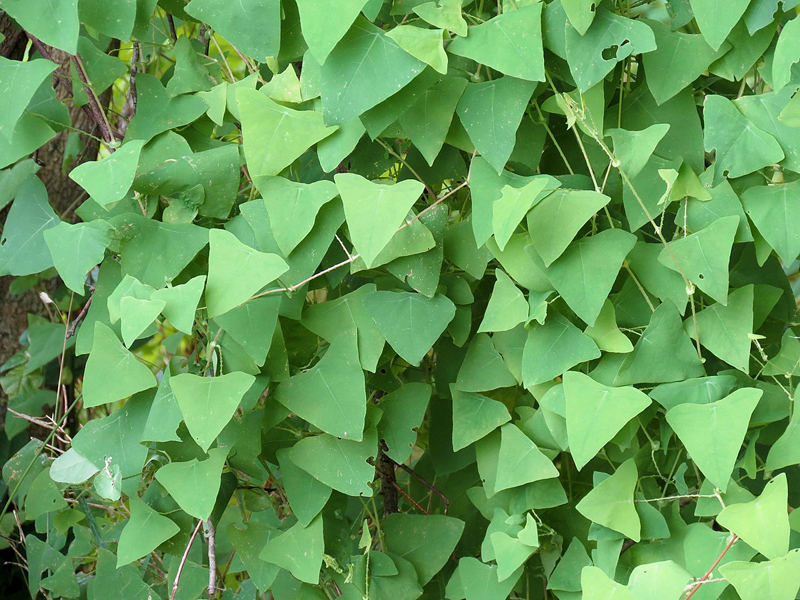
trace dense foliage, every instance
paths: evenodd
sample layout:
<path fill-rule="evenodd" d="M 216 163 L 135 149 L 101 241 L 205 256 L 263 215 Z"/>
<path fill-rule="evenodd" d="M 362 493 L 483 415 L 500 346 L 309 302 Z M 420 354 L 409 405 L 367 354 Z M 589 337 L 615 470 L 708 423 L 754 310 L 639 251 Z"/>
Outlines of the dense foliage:
<path fill-rule="evenodd" d="M 552 598 L 562 600 L 795 599 L 800 584 L 800 431 L 800 412 L 793 408 L 800 356 L 791 276 L 800 251 L 800 22 L 791 0 L 549 0 L 0 0 L 29 43 L 22 60 L 0 59 L 0 208 L 7 207 L 0 248 L 0 275 L 14 276 L 14 294 L 61 278 L 20 340 L 24 347 L 0 368 L 0 384 L 7 397 L 0 530 L 11 572 L 3 594 L 71 598 L 463 599 Z M 55 214 L 34 152 L 66 128 L 74 147 L 68 176 L 86 191 L 77 209 Z M 82 105 L 93 121 L 92 132 L 73 129 L 69 110 Z M 100 138 L 100 155 L 81 157 L 81 143 Z M 113 85 L 110 107 L 99 99 Z"/>

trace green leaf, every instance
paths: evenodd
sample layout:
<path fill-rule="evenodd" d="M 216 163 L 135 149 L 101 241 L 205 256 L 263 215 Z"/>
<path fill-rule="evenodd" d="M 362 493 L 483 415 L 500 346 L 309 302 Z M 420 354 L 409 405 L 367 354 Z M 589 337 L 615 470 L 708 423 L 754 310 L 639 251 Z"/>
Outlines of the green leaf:
<path fill-rule="evenodd" d="M 157 318 L 166 304 L 163 300 L 159 300 L 141 299 L 130 296 L 124 296 L 120 302 L 121 328 L 123 341 L 126 347 L 130 347 L 145 331 Z"/>
<path fill-rule="evenodd" d="M 640 538 L 641 523 L 635 508 L 633 494 L 637 484 L 638 474 L 637 468 L 633 459 L 629 459 L 621 464 L 613 474 L 595 485 L 591 491 L 577 504 L 576 509 L 585 517 L 593 522 L 618 532 L 637 542 Z"/>
<path fill-rule="evenodd" d="M 667 26 L 655 20 L 646 20 L 647 25 L 653 30 L 657 46 L 657 50 L 644 54 L 643 60 L 648 79 L 648 88 L 658 104 L 662 104 L 688 86 L 705 72 L 711 64 L 726 52 L 726 44 L 715 50 L 705 40 L 703 36 L 673 31 Z"/>
<path fill-rule="evenodd" d="M 615 309 L 613 303 L 606 299 L 594 325 L 587 327 L 584 333 L 593 340 L 601 351 L 616 353 L 628 353 L 633 350 L 633 346 L 627 336 L 621 332 L 617 325 Z"/>
<path fill-rule="evenodd" d="M 48 0 L 3 0 L 0 6 L 11 17 L 26 31 L 48 45 L 53 46 L 69 54 L 76 54 L 80 25 L 78 15 L 78 0 L 59 0 L 55 3 Z"/>
<path fill-rule="evenodd" d="M 281 16 L 280 0 L 242 0 L 235 3 L 229 3 L 219 0 L 192 0 L 185 8 L 186 13 L 209 26 L 241 51 L 259 62 L 264 62 L 270 57 L 277 57 L 280 48 L 281 36 L 280 20 Z"/>
<path fill-rule="evenodd" d="M 276 296 L 260 298 L 250 301 L 215 318 L 215 322 L 229 335 L 233 337 L 236 341 L 258 366 L 263 366 L 270 348 L 277 322 L 280 298 Z"/>
<path fill-rule="evenodd" d="M 717 220 L 703 230 L 673 241 L 669 243 L 670 249 L 665 248 L 659 256 L 659 262 L 674 271 L 680 271 L 701 290 L 723 305 L 727 305 L 729 279 L 728 268 L 731 250 L 739 223 L 739 216 L 729 216 Z"/>
<path fill-rule="evenodd" d="M 632 596 L 626 586 L 619 584 L 605 574 L 602 569 L 595 566 L 587 566 L 581 572 L 582 600 L 632 600 Z"/>
<path fill-rule="evenodd" d="M 608 204 L 610 197 L 593 191 L 557 189 L 534 207 L 528 215 L 528 230 L 534 247 L 546 266 L 550 266 L 558 257 L 562 255 L 583 225 L 598 211 Z"/>
<path fill-rule="evenodd" d="M 63 454 L 54 460 L 49 471 L 49 475 L 52 480 L 59 483 L 76 484 L 82 483 L 86 481 L 97 473 L 99 469 L 93 465 L 91 461 L 77 452 L 74 448 L 70 448 Z"/>
<path fill-rule="evenodd" d="M 453 580 L 457 578 L 462 590 L 469 590 L 469 600 L 491 600 L 499 598 L 507 598 L 521 576 L 524 569 L 519 569 L 503 581 L 499 581 L 499 567 L 495 565 L 488 565 L 472 557 L 464 557 L 459 560 L 458 567 L 451 577 L 448 588 L 453 584 Z M 448 597 L 456 597 L 449 594 L 448 592 Z"/>
<path fill-rule="evenodd" d="M 417 293 L 380 291 L 365 297 L 364 302 L 365 310 L 375 322 L 382 335 L 393 349 L 405 360 L 413 365 L 417 366 L 455 316 L 455 305 L 446 296 L 440 295 L 429 298 Z"/>
<path fill-rule="evenodd" d="M 335 124 L 341 124 L 361 114 L 396 93 L 425 69 L 425 63 L 410 55 L 378 28 L 367 21 L 363 16 L 359 16 L 349 30 L 330 53 L 321 68 L 320 89 L 325 122 Z"/>
<path fill-rule="evenodd" d="M 207 459 L 200 461 L 195 459 L 185 462 L 172 462 L 162 467 L 156 471 L 155 476 L 158 481 L 169 493 L 183 511 L 198 519 L 207 520 L 210 516 L 217 498 L 221 483 L 221 476 L 227 454 L 227 449 L 216 448 L 209 451 Z"/>
<path fill-rule="evenodd" d="M 501 440 L 497 474 L 495 484 L 495 492 L 520 486 L 537 481 L 560 476 L 559 471 L 537 446 L 520 428 L 515 425 L 507 423 L 501 427 Z M 517 570 L 515 566 L 511 571 Z"/>
<path fill-rule="evenodd" d="M 123 238 L 120 242 L 122 272 L 133 276 L 145 284 L 158 288 L 163 287 L 177 277 L 207 243 L 209 238 L 209 231 L 204 228 L 188 224 L 167 224 L 132 213 L 115 218 L 110 223 L 121 232 Z"/>
<path fill-rule="evenodd" d="M 26 519 L 33 520 L 37 519 L 41 516 L 53 511 L 64 509 L 68 506 L 63 497 L 62 492 L 50 477 L 49 473 L 50 469 L 43 469 L 32 481 L 25 500 L 25 515 Z"/>
<path fill-rule="evenodd" d="M 314 0 L 297 0 L 304 40 L 308 43 L 310 52 L 319 64 L 323 65 L 331 52 L 337 44 L 348 31 L 367 3 L 367 0 L 352 0 L 321 2 Z"/>
<path fill-rule="evenodd" d="M 468 37 L 456 37 L 448 47 L 448 51 L 456 55 L 466 57 L 488 66 L 506 75 L 530 81 L 545 81 L 541 26 L 542 6 L 540 2 L 514 11 L 504 13 L 470 29 Z"/>
<path fill-rule="evenodd" d="M 183 416 L 175 398 L 174 393 L 169 385 L 170 375 L 169 366 L 163 372 L 142 434 L 141 441 L 155 441 L 159 442 L 174 441 L 182 441 L 175 431 L 183 420 Z"/>
<path fill-rule="evenodd" d="M 435 0 L 437 1 L 424 2 L 413 7 L 413 12 L 417 14 L 422 20 L 436 27 L 448 30 L 460 36 L 467 36 L 468 32 L 468 26 L 466 21 L 462 15 L 462 4 L 461 0 Z"/>
<path fill-rule="evenodd" d="M 39 272 L 51 267 L 54 263 L 44 237 L 44 231 L 55 227 L 61 222 L 49 205 L 47 192 L 42 182 L 36 177 L 30 177 L 21 188 L 8 213 L 0 239 L 0 276 L 9 275 L 21 276 Z"/>
<path fill-rule="evenodd" d="M 414 567 L 421 585 L 426 585 L 446 564 L 460 539 L 465 527 L 464 522 L 459 519 L 441 515 L 420 515 L 396 513 L 388 516 L 384 522 L 383 527 L 387 551 L 410 562 Z"/>
<path fill-rule="evenodd" d="M 140 474 L 148 455 L 148 449 L 140 443 L 151 403 L 152 394 L 137 394 L 121 407 L 108 416 L 91 420 L 74 436 L 72 446 L 77 452 L 88 460 L 98 469 L 109 469 L 115 466 L 119 467 L 119 475 L 124 478 L 129 478 Z"/>
<path fill-rule="evenodd" d="M 49 75 L 56 69 L 56 64 L 47 60 L 39 59 L 26 62 L 11 60 L 0 56 L 0 92 L 6 100 L 6 106 L 0 118 L 0 132 L 8 141 L 12 141 L 15 127 L 18 121 L 25 111 L 38 89 Z"/>
<path fill-rule="evenodd" d="M 775 48 L 775 53 L 772 65 L 773 90 L 779 91 L 790 82 L 792 74 L 792 68 L 794 64 L 800 62 L 800 53 L 798 50 L 798 44 L 800 44 L 800 19 L 795 17 L 783 25 L 778 41 Z"/>
<path fill-rule="evenodd" d="M 306 307 L 303 313 L 302 322 L 303 326 L 329 342 L 345 332 L 356 331 L 358 336 L 359 356 L 363 368 L 371 372 L 375 372 L 385 341 L 372 318 L 366 313 L 363 303 L 364 298 L 375 292 L 375 284 L 367 284 L 344 296 Z"/>
<path fill-rule="evenodd" d="M 281 471 L 283 485 L 290 505 L 294 514 L 303 527 L 307 527 L 320 512 L 328 501 L 332 492 L 331 488 L 321 483 L 300 468 L 291 461 L 286 448 L 277 452 Z"/>
<path fill-rule="evenodd" d="M 735 0 L 729 4 L 724 4 L 718 0 L 690 0 L 691 7 L 701 33 L 708 43 L 714 50 L 718 50 L 728 35 L 747 9 L 750 0 Z"/>
<path fill-rule="evenodd" d="M 278 566 L 259 559 L 259 554 L 264 547 L 276 534 L 276 530 L 268 524 L 253 519 L 244 523 L 235 523 L 230 525 L 227 530 L 228 535 L 248 574 L 260 591 L 265 592 L 271 587 L 279 571 Z"/>
<path fill-rule="evenodd" d="M 275 392 L 274 398 L 292 412 L 331 435 L 350 440 L 362 441 L 366 411 L 366 398 L 364 378 L 358 356 L 357 338 L 352 331 L 339 336 L 334 340 L 321 360 L 312 368 L 296 375 L 279 386 Z"/>
<path fill-rule="evenodd" d="M 766 466 L 768 470 L 772 471 L 786 467 L 800 462 L 800 429 L 797 428 L 800 423 L 800 411 L 793 411 L 789 422 L 783 434 L 773 443 L 766 460 Z"/>
<path fill-rule="evenodd" d="M 605 8 L 601 8 L 597 12 L 591 25 L 583 36 L 571 27 L 566 27 L 566 58 L 572 75 L 580 92 L 585 92 L 599 82 L 612 71 L 617 63 L 632 55 L 650 52 L 656 49 L 656 43 L 652 31 L 642 22 L 617 15 Z"/>
<path fill-rule="evenodd" d="M 705 122 L 704 145 L 706 152 L 716 151 L 715 173 L 713 184 L 718 185 L 724 177 L 733 178 L 749 174 L 766 166 L 777 163 L 784 159 L 784 153 L 778 142 L 773 136 L 754 126 L 736 107 L 729 99 L 718 95 L 710 95 L 705 97 L 703 114 Z"/>
<path fill-rule="evenodd" d="M 373 492 L 369 484 L 375 476 L 375 468 L 368 463 L 368 459 L 377 457 L 378 449 L 377 436 L 374 427 L 365 430 L 363 441 L 345 440 L 327 434 L 323 434 L 306 437 L 294 444 L 288 454 L 288 458 L 296 465 L 324 484 L 344 494 L 352 496 L 371 496 Z M 324 460 L 319 459 L 324 456 Z"/>
<path fill-rule="evenodd" d="M 137 0 L 123 0 L 113 6 L 113 11 L 103 0 L 80 0 L 78 8 L 81 21 L 108 36 L 123 40 L 130 38 L 133 30 L 137 11 Z"/>
<path fill-rule="evenodd" d="M 101 220 L 97 220 L 87 223 L 80 223 L 73 225 L 63 222 L 54 227 L 44 231 L 44 239 L 49 249 L 56 269 L 67 287 L 78 294 L 83 294 L 86 280 L 86 273 L 103 261 L 106 247 L 110 244 L 112 227 L 106 222 Z"/>
<path fill-rule="evenodd" d="M 498 174 L 502 171 L 514 148 L 516 141 L 516 133 L 531 97 L 535 89 L 535 83 L 508 76 L 491 81 L 468 84 L 457 106 L 458 116 L 475 148 L 492 166 Z"/>
<path fill-rule="evenodd" d="M 512 576 L 536 550 L 536 546 L 531 546 L 523 543 L 517 538 L 511 536 L 504 532 L 498 531 L 491 534 L 490 539 L 494 550 L 498 568 L 497 573 L 498 582 L 501 582 Z"/>
<path fill-rule="evenodd" d="M 528 330 L 522 357 L 522 374 L 524 386 L 528 387 L 549 381 L 580 363 L 600 357 L 600 352 L 592 339 L 585 335 L 567 319 L 555 311 L 548 316 L 544 325 L 533 324 Z"/>
<path fill-rule="evenodd" d="M 284 256 L 288 256 L 312 230 L 319 211 L 322 206 L 334 198 L 338 193 L 337 189 L 331 181 L 319 181 L 312 184 L 296 183 L 280 177 L 254 177 L 268 211 L 275 239 Z"/>
<path fill-rule="evenodd" d="M 299 522 L 280 535 L 269 540 L 259 555 L 260 559 L 277 565 L 291 572 L 293 576 L 302 581 L 315 585 L 319 583 L 319 572 L 322 565 L 324 548 L 323 527 L 323 518 L 318 515 L 306 528 Z"/>
<path fill-rule="evenodd" d="M 210 242 L 208 279 L 205 292 L 206 302 L 209 317 L 215 317 L 225 313 L 245 302 L 254 294 L 286 272 L 290 268 L 279 255 L 260 252 L 242 243 L 231 232 L 215 229 L 209 232 Z"/>
<path fill-rule="evenodd" d="M 175 43 L 174 47 L 176 63 L 173 74 L 166 86 L 167 92 L 173 96 L 192 92 L 207 91 L 213 87 L 213 83 L 208 74 L 191 40 L 182 34 Z"/>
<path fill-rule="evenodd" d="M 234 372 L 214 377 L 206 377 L 185 373 L 171 377 L 169 382 L 190 434 L 205 453 L 233 416 L 244 395 L 256 380 L 253 376 L 242 372 Z"/>
<path fill-rule="evenodd" d="M 487 332 L 507 331 L 528 320 L 528 305 L 522 293 L 507 274 L 500 269 L 495 269 L 496 280 L 490 299 L 483 318 L 477 332 Z"/>
<path fill-rule="evenodd" d="M 380 184 L 372 182 L 359 175 L 347 173 L 335 175 L 336 185 L 343 202 L 350 238 L 368 268 L 374 265 L 379 254 L 389 243 L 407 216 L 409 211 L 422 193 L 424 187 L 419 181 L 409 180 L 391 185 Z"/>
<path fill-rule="evenodd" d="M 559 0 L 562 6 L 568 20 L 578 33 L 584 35 L 593 21 L 596 13 L 596 3 L 590 0 Z"/>
<path fill-rule="evenodd" d="M 800 224 L 800 198 L 797 193 L 800 188 L 800 182 L 793 182 L 784 184 L 765 186 L 754 186 L 749 188 L 742 194 L 741 199 L 746 213 L 758 230 L 761 235 L 774 250 L 785 264 L 792 264 L 800 253 L 800 235 L 797 228 Z"/>
<path fill-rule="evenodd" d="M 790 527 L 787 506 L 788 485 L 785 473 L 781 473 L 767 483 L 760 496 L 750 502 L 730 505 L 725 507 L 716 518 L 717 523 L 737 535 L 746 543 L 770 560 L 774 560 L 784 556 L 789 552 Z"/>
<path fill-rule="evenodd" d="M 590 326 L 594 325 L 611 290 L 626 256 L 635 245 L 636 237 L 620 229 L 604 230 L 593 236 L 586 237 L 571 243 L 558 259 L 545 270 L 545 274 L 558 292 L 573 311 Z"/>
<path fill-rule="evenodd" d="M 570 450 L 577 468 L 581 469 L 599 453 L 602 449 L 623 427 L 651 404 L 651 400 L 647 395 L 633 387 L 610 387 L 594 381 L 591 377 L 575 371 L 569 371 L 563 376 L 566 405 L 566 419 Z"/>
<path fill-rule="evenodd" d="M 762 390 L 755 388 L 744 388 L 736 391 L 722 399 L 708 404 L 682 404 L 669 410 L 666 416 L 667 421 L 673 429 L 702 473 L 716 486 L 725 492 L 737 457 L 746 433 L 751 415 L 763 394 Z"/>
<path fill-rule="evenodd" d="M 683 593 L 692 577 L 683 567 L 671 560 L 663 561 L 639 565 L 632 572 L 627 584 L 633 600 L 645 600 L 663 595 L 668 598 L 679 598 Z"/>
<path fill-rule="evenodd" d="M 498 388 L 515 386 L 517 382 L 506 366 L 501 355 L 496 350 L 489 335 L 478 333 L 473 338 L 457 376 L 456 385 L 459 391 L 478 392 L 493 390 Z"/>
<path fill-rule="evenodd" d="M 83 383 L 83 403 L 86 409 L 117 401 L 155 386 L 157 381 L 149 368 L 137 360 L 135 356 L 124 348 L 112 330 L 101 322 L 96 322 L 94 329 L 93 350 L 87 362 Z"/>
<path fill-rule="evenodd" d="M 447 74 L 448 59 L 443 46 L 443 31 L 426 29 L 410 25 L 400 25 L 389 31 L 386 35 L 412 56 L 420 60 L 442 74 Z"/>
<path fill-rule="evenodd" d="M 453 400 L 453 430 L 452 443 L 454 451 L 458 451 L 483 438 L 501 425 L 511 420 L 508 410 L 503 403 L 480 394 L 461 391 L 451 384 L 450 389 Z"/>
<path fill-rule="evenodd" d="M 619 369 L 619 373 L 615 381 L 615 385 L 628 385 L 642 383 L 655 383 L 677 381 L 704 375 L 703 367 L 689 337 L 684 330 L 680 315 L 672 302 L 666 301 L 657 307 L 644 331 L 634 347 L 633 352 L 626 357 Z M 671 361 L 665 361 L 663 356 L 671 356 Z"/>
<path fill-rule="evenodd" d="M 161 133 L 193 122 L 206 112 L 208 106 L 201 98 L 193 95 L 185 95 L 172 97 L 157 78 L 147 73 L 139 73 L 136 78 L 137 92 L 137 111 L 126 132 L 126 140 L 149 140 Z"/>
<path fill-rule="evenodd" d="M 620 161 L 620 167 L 629 178 L 635 178 L 645 166 L 658 145 L 670 129 L 669 124 L 655 124 L 641 131 L 630 131 L 622 129 L 609 129 L 604 133 L 612 138 L 615 156 Z"/>
<path fill-rule="evenodd" d="M 387 445 L 386 455 L 397 463 L 403 463 L 408 459 L 417 440 L 417 430 L 421 425 L 426 413 L 432 390 L 429 385 L 415 382 L 410 382 L 405 384 L 397 390 L 383 397 L 380 404 L 383 416 L 378 425 L 378 435 Z"/>
<path fill-rule="evenodd" d="M 128 564 L 148 555 L 158 546 L 176 535 L 180 530 L 179 526 L 169 518 L 160 514 L 142 501 L 137 494 L 129 496 L 130 516 L 120 534 L 117 556 L 117 567 Z"/>
<path fill-rule="evenodd" d="M 800 572 L 798 568 L 800 564 L 800 550 L 794 549 L 784 556 L 774 560 L 755 563 L 751 563 L 744 561 L 736 561 L 725 564 L 719 570 L 723 577 L 731 583 L 742 600 L 756 600 L 767 597 L 773 600 L 794 600 L 800 587 Z"/>
<path fill-rule="evenodd" d="M 502 251 L 525 216 L 533 206 L 544 198 L 548 194 L 541 194 L 549 183 L 549 177 L 535 177 L 531 182 L 520 188 L 507 185 L 501 190 L 501 197 L 493 205 L 492 227 L 498 248 Z"/>
<path fill-rule="evenodd" d="M 163 300 L 165 304 L 162 313 L 170 323 L 178 330 L 187 334 L 191 334 L 196 310 L 205 286 L 206 276 L 199 275 L 182 284 L 155 290 L 150 297 L 154 300 Z"/>
<path fill-rule="evenodd" d="M 788 378 L 792 377 L 797 368 L 800 367 L 800 338 L 794 334 L 793 330 L 787 329 L 784 333 L 781 340 L 781 348 L 779 353 L 770 359 L 764 368 L 764 375 L 783 375 Z"/>
<path fill-rule="evenodd" d="M 696 320 L 700 343 L 717 357 L 747 374 L 750 360 L 751 336 L 753 332 L 753 285 L 748 285 L 729 294 L 727 307 L 717 302 L 697 313 Z M 687 319 L 684 323 L 685 331 L 695 339 L 695 328 L 691 319 Z"/>
<path fill-rule="evenodd" d="M 322 114 L 315 111 L 299 111 L 281 106 L 260 92 L 252 89 L 241 88 L 236 90 L 236 98 L 241 114 L 244 152 L 250 174 L 254 178 L 277 175 L 298 158 L 311 146 L 335 132 L 337 127 L 327 127 L 323 122 Z"/>

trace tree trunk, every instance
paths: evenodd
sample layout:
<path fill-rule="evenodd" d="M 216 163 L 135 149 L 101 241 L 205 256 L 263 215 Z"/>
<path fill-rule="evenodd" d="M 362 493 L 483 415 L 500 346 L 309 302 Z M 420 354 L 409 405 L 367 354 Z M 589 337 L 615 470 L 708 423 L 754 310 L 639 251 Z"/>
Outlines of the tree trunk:
<path fill-rule="evenodd" d="M 41 166 L 38 175 L 46 186 L 51 206 L 65 220 L 72 222 L 72 213 L 85 193 L 62 169 L 69 130 L 64 130 L 36 152 L 36 157 Z M 43 303 L 35 289 L 19 295 L 10 295 L 8 290 L 13 277 L 1 277 L 0 282 L 0 365 L 20 349 L 19 337 L 27 327 L 27 313 L 41 314 L 45 312 Z M 18 60 L 22 57 L 28 41 L 27 37 L 3 11 L 0 15 L 0 31 L 6 38 L 0 48 L 0 56 Z M 64 100 L 69 109 L 72 125 L 76 130 L 87 132 L 96 137 L 100 137 L 96 125 L 83 110 L 74 107 L 63 85 L 54 77 L 57 98 Z M 92 137 L 81 135 L 81 140 L 84 145 L 82 155 L 71 165 L 72 169 L 83 161 L 96 159 L 100 143 Z M 51 56 L 69 71 L 69 55 L 54 48 Z M 111 87 L 100 95 L 101 106 L 108 107 L 111 97 Z M 57 287 L 57 279 L 43 282 L 44 291 L 51 292 Z M 0 212 L 0 221 L 4 223 L 8 213 L 8 207 Z"/>

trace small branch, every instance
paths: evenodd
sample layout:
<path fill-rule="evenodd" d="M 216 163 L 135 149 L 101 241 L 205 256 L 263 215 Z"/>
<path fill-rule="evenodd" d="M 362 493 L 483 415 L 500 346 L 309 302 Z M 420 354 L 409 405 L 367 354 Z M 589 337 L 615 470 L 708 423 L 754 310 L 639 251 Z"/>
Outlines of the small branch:
<path fill-rule="evenodd" d="M 204 55 L 208 56 L 210 49 L 211 34 L 209 29 L 206 25 L 201 23 L 198 34 L 198 41 L 203 45 L 204 51 Z"/>
<path fill-rule="evenodd" d="M 74 335 L 79 324 L 85 317 L 91 305 L 93 298 L 94 290 L 89 298 L 77 316 L 69 327 L 66 332 L 66 339 L 68 339 Z"/>
<path fill-rule="evenodd" d="M 129 93 L 128 97 L 132 108 L 131 117 L 135 116 L 137 106 L 138 98 L 136 84 L 136 77 L 138 70 L 138 63 L 141 55 L 139 42 L 134 40 L 132 43 L 132 52 L 129 85 Z"/>
<path fill-rule="evenodd" d="M 449 506 L 450 502 L 445 495 L 432 484 L 427 481 L 418 474 L 411 468 L 404 464 L 398 463 L 387 457 L 387 459 L 416 479 L 432 492 L 439 496 L 444 506 L 444 514 L 448 513 Z"/>
<path fill-rule="evenodd" d="M 89 102 L 90 109 L 94 119 L 100 127 L 101 134 L 106 143 L 109 144 L 115 143 L 116 139 L 106 116 L 92 87 L 79 55 L 72 55 L 71 59 L 86 92 Z M 113 148 L 109 147 L 109 151 L 114 152 Z"/>
<path fill-rule="evenodd" d="M 718 495 L 714 494 L 687 494 L 683 495 L 677 495 L 648 499 L 635 499 L 634 502 L 643 503 L 649 503 L 663 501 L 667 501 L 685 499 L 712 498 L 718 498 Z"/>
<path fill-rule="evenodd" d="M 700 580 L 692 583 L 686 588 L 692 588 L 688 593 L 685 600 L 689 600 L 700 588 L 705 583 L 710 583 L 709 578 L 714 570 L 716 568 L 735 542 L 740 538 L 733 533 L 730 541 L 710 568 Z"/>
<path fill-rule="evenodd" d="M 199 521 L 192 534 L 180 562 L 178 567 L 170 596 L 170 600 L 174 600 L 179 586 L 179 581 L 193 543 L 199 531 L 203 524 L 203 520 Z"/>
<path fill-rule="evenodd" d="M 216 592 L 216 573 L 217 569 L 216 564 L 216 559 L 215 528 L 210 518 L 205 523 L 206 528 L 205 533 L 207 538 L 208 548 L 209 577 L 208 594 L 209 598 L 213 598 Z"/>
<path fill-rule="evenodd" d="M 393 484 L 397 492 L 398 492 L 410 502 L 421 512 L 426 515 L 430 514 L 398 485 L 395 480 Z"/>
<path fill-rule="evenodd" d="M 177 34 L 174 19 L 171 14 L 167 13 L 167 20 L 171 39 L 172 39 L 173 43 L 177 41 Z"/>

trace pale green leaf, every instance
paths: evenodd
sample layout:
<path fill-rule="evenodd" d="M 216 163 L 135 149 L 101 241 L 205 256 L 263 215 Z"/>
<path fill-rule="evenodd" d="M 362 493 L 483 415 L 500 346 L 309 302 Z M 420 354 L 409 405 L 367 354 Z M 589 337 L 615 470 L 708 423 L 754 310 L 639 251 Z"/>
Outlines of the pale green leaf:
<path fill-rule="evenodd" d="M 169 382 L 190 434 L 205 453 L 233 416 L 244 395 L 253 384 L 256 378 L 240 371 L 214 377 L 206 377 L 185 373 L 171 377 Z"/>

